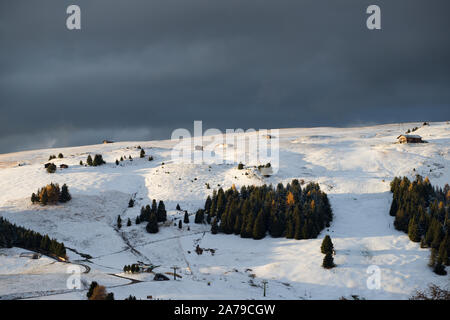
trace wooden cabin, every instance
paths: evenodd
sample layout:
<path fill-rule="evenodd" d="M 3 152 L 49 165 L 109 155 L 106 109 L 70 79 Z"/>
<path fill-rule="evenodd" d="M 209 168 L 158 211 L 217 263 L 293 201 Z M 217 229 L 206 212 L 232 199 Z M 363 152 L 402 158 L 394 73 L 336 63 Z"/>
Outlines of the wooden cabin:
<path fill-rule="evenodd" d="M 423 143 L 422 137 L 418 135 L 410 135 L 404 134 L 406 135 L 401 135 L 397 137 L 399 143 Z"/>

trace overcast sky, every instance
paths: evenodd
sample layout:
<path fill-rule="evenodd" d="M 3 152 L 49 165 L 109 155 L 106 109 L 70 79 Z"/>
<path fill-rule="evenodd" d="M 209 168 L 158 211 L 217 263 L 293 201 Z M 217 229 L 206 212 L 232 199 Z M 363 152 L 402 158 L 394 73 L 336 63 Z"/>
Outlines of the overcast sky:
<path fill-rule="evenodd" d="M 192 128 L 194 120 L 204 120 L 203 128 L 267 128 L 325 126 L 350 126 L 368 124 L 413 121 L 450 121 L 450 0 L 398 0 L 383 1 L 347 0 L 72 0 L 0 1 L 0 153 L 35 148 L 77 145 L 97 143 L 104 139 L 127 140 L 167 139 L 175 128 Z M 66 9 L 71 3 L 81 6 L 82 31 L 66 30 Z M 377 3 L 381 8 L 382 30 L 371 31 L 366 28 L 366 7 Z"/>

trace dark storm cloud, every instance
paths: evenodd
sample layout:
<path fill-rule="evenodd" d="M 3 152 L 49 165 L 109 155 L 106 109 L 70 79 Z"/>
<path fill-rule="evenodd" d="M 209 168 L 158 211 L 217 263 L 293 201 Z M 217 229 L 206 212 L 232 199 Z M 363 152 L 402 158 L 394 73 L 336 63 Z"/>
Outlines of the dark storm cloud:
<path fill-rule="evenodd" d="M 330 125 L 342 126 L 369 123 L 450 120 L 450 42 L 448 38 L 450 5 L 448 1 L 376 1 L 346 0 L 335 1 L 265 0 L 164 0 L 28 1 L 16 0 L 0 2 L 0 152 L 39 147 L 95 143 L 103 138 L 128 139 L 168 139 L 172 130 L 179 127 L 192 128 L 192 120 L 204 120 L 204 127 L 233 128 L 267 128 Z M 75 2 L 82 9 L 82 31 L 68 31 L 65 27 L 66 7 Z M 365 10 L 369 4 L 378 4 L 382 11 L 382 31 L 369 31 L 365 25 Z"/>

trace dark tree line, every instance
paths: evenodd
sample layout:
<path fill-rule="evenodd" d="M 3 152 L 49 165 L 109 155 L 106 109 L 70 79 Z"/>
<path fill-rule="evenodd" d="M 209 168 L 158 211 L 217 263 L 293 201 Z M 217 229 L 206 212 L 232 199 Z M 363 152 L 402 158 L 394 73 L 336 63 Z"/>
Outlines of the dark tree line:
<path fill-rule="evenodd" d="M 407 177 L 400 178 L 396 177 L 391 183 L 391 191 L 393 194 L 393 199 L 390 210 L 390 215 L 395 217 L 394 224 L 395 228 L 408 234 L 411 241 L 420 242 L 422 248 L 431 248 L 430 265 L 436 273 L 442 275 L 447 274 L 445 267 L 450 265 L 450 236 L 449 238 L 450 226 L 449 208 L 450 202 L 450 188 L 448 184 L 443 188 L 433 187 L 428 178 L 423 179 L 420 175 L 417 175 L 415 180 L 411 182 Z"/>
<path fill-rule="evenodd" d="M 259 186 L 243 186 L 239 192 L 233 187 L 225 191 L 221 188 L 206 199 L 204 208 L 197 211 L 195 218 L 195 223 L 202 223 L 206 222 L 211 224 L 211 232 L 214 234 L 219 232 L 227 234 L 236 234 L 244 238 L 263 239 L 268 232 L 272 237 L 282 237 L 298 239 L 305 239 L 316 238 L 323 228 L 328 227 L 332 219 L 332 211 L 326 193 L 322 192 L 318 184 L 310 183 L 303 189 L 296 179 L 284 186 L 281 182 L 276 188 L 267 185 Z"/>
<path fill-rule="evenodd" d="M 144 221 L 148 222 L 147 223 L 146 230 L 150 233 L 156 233 L 159 231 L 158 222 L 165 222 L 167 219 L 167 212 L 163 201 L 159 201 L 158 206 L 155 199 L 153 199 L 152 204 L 141 208 L 141 213 L 136 219 L 136 223 L 138 224 Z"/>
<path fill-rule="evenodd" d="M 54 239 L 50 239 L 48 235 L 43 235 L 39 233 L 16 225 L 11 223 L 2 217 L 0 217 L 0 247 L 7 247 L 5 248 L 17 247 L 54 255 L 64 258 L 66 257 L 66 250 L 64 244 Z"/>

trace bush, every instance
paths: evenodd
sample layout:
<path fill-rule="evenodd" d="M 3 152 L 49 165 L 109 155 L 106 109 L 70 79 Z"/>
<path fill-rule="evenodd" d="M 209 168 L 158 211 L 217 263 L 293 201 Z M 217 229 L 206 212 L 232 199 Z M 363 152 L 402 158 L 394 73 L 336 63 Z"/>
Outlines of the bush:
<path fill-rule="evenodd" d="M 128 205 L 129 209 L 130 208 L 134 207 L 134 200 L 132 199 L 130 199 Z"/>
<path fill-rule="evenodd" d="M 411 300 L 450 300 L 450 291 L 443 289 L 436 285 L 432 284 L 430 284 L 427 290 L 422 291 L 418 290 L 416 292 L 410 299 Z"/>
<path fill-rule="evenodd" d="M 48 173 L 55 173 L 57 169 L 57 166 L 53 163 L 50 164 L 49 163 L 46 169 Z"/>
<path fill-rule="evenodd" d="M 244 165 L 241 163 L 239 163 L 238 166 L 238 170 L 240 170 L 244 169 Z"/>
<path fill-rule="evenodd" d="M 90 296 L 89 300 L 114 300 L 114 297 L 112 293 L 108 293 L 105 287 L 101 285 L 98 285 L 94 287 L 91 297 Z"/>
<path fill-rule="evenodd" d="M 64 158 L 63 154 L 61 153 L 59 153 L 58 156 L 59 160 L 60 159 Z"/>

